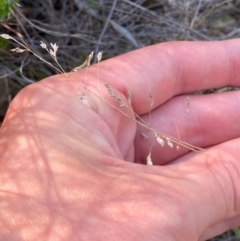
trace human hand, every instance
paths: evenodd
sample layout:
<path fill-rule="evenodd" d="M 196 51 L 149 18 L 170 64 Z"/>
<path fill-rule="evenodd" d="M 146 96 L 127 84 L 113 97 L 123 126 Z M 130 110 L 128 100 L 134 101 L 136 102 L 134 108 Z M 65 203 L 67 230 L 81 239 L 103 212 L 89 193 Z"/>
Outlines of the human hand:
<path fill-rule="evenodd" d="M 82 71 L 70 74 L 72 81 L 64 75 L 53 76 L 30 86 L 21 91 L 11 104 L 1 129 L 1 166 L 0 173 L 1 193 L 0 238 L 12 240 L 182 240 L 204 240 L 240 224 L 240 204 L 239 164 L 239 110 L 240 94 L 236 92 L 199 96 L 191 96 L 191 108 L 183 122 L 177 122 L 183 113 L 186 95 L 195 91 L 229 85 L 239 86 L 239 39 L 224 42 L 206 43 L 202 42 L 194 43 L 190 42 L 168 43 L 153 46 L 123 55 L 91 67 L 88 72 Z M 208 148 L 207 151 L 193 155 L 183 148 L 179 149 L 154 145 L 152 151 L 153 166 L 140 165 L 146 161 L 155 137 L 148 131 L 148 139 L 141 138 L 140 134 L 144 129 L 109 105 L 87 91 L 86 98 L 82 102 L 76 94 L 80 90 L 79 83 L 85 83 L 89 89 L 111 104 L 118 105 L 102 86 L 100 91 L 96 76 L 99 70 L 100 81 L 104 80 L 113 87 L 125 102 L 128 89 L 132 90 L 132 110 L 125 107 L 121 108 L 132 118 L 135 112 L 148 122 L 149 115 L 148 89 L 150 85 L 155 102 L 151 114 L 151 127 L 170 135 L 177 136 L 177 131 L 180 139 L 200 147 Z"/>

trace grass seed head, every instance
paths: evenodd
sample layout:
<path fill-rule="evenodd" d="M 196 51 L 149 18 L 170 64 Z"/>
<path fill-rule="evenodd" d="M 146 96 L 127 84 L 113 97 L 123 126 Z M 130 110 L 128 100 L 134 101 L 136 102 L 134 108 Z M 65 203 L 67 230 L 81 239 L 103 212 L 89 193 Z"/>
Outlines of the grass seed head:
<path fill-rule="evenodd" d="M 131 107 L 132 98 L 131 95 L 131 88 L 128 89 L 127 98 L 128 102 Z"/>
<path fill-rule="evenodd" d="M 104 80 L 104 84 L 108 91 L 109 95 L 113 98 L 118 102 L 120 107 L 124 107 L 125 105 L 123 101 L 116 93 L 109 84 L 105 81 Z"/>
<path fill-rule="evenodd" d="M 102 58 L 102 52 L 98 52 L 97 57 L 98 64 L 101 60 Z"/>
<path fill-rule="evenodd" d="M 173 143 L 171 139 L 172 138 L 167 137 L 166 140 L 167 138 L 167 143 L 169 147 L 173 148 Z"/>
<path fill-rule="evenodd" d="M 86 96 L 84 92 L 81 92 L 79 95 L 79 96 L 81 100 L 85 100 L 86 98 Z"/>
<path fill-rule="evenodd" d="M 56 59 L 56 55 L 58 48 L 58 47 L 55 42 L 53 45 L 51 42 L 50 44 L 52 48 L 52 49 L 49 50 L 50 55 L 54 58 Z"/>
<path fill-rule="evenodd" d="M 147 157 L 147 163 L 145 163 L 149 166 L 152 166 L 153 164 L 151 157 L 151 152 L 150 152 Z"/>
<path fill-rule="evenodd" d="M 10 50 L 10 51 L 18 53 L 22 53 L 29 50 L 25 49 L 22 49 L 18 47 L 15 48 Z"/>
<path fill-rule="evenodd" d="M 158 143 L 162 146 L 164 146 L 164 144 L 165 144 L 163 139 L 158 136 L 157 135 L 157 139 L 156 139 Z"/>
<path fill-rule="evenodd" d="M 40 44 L 41 48 L 46 49 L 47 49 L 47 47 L 45 43 L 41 41 L 40 40 Z"/>
<path fill-rule="evenodd" d="M 13 39 L 10 35 L 6 34 L 1 34 L 0 36 L 5 39 Z"/>

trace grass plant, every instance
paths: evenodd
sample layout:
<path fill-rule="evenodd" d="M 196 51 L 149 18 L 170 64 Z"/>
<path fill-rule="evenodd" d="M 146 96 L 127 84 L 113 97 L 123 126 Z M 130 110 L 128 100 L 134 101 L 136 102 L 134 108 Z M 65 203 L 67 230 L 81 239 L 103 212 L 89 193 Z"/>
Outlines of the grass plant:
<path fill-rule="evenodd" d="M 41 48 L 45 50 L 52 58 L 55 64 L 55 65 L 49 62 L 44 59 L 38 54 L 33 51 L 26 43 L 22 38 L 21 41 L 19 41 L 13 37 L 7 34 L 1 34 L 0 36 L 5 39 L 14 41 L 21 46 L 10 50 L 13 52 L 20 53 L 29 52 L 48 65 L 60 73 L 65 75 L 70 80 L 74 82 L 81 87 L 82 91 L 78 94 L 81 100 L 87 98 L 85 92 L 89 93 L 100 99 L 125 116 L 143 127 L 147 131 L 149 131 L 153 133 L 155 137 L 155 141 L 153 143 L 146 160 L 146 165 L 153 165 L 153 162 L 151 158 L 151 151 L 153 146 L 155 142 L 162 146 L 167 146 L 173 148 L 179 149 L 180 146 L 188 149 L 191 151 L 198 152 L 204 151 L 204 149 L 190 144 L 179 139 L 162 132 L 151 127 L 151 110 L 154 103 L 154 99 L 151 90 L 151 86 L 149 86 L 148 94 L 150 103 L 149 114 L 149 122 L 147 123 L 139 116 L 134 112 L 134 117 L 128 114 L 123 108 L 128 108 L 132 109 L 131 104 L 131 91 L 129 88 L 127 99 L 129 100 L 125 103 L 120 96 L 118 96 L 114 89 L 105 81 L 103 81 L 103 85 L 107 90 L 109 95 L 116 101 L 118 105 L 116 106 L 108 101 L 100 94 L 94 92 L 87 87 L 86 81 L 82 84 L 73 79 L 63 68 L 58 61 L 57 56 L 58 46 L 55 42 L 54 44 L 50 43 L 50 47 L 47 47 L 47 44 L 41 41 L 40 44 Z M 73 68 L 75 69 L 71 70 L 75 72 L 81 69 L 86 68 L 86 69 L 90 68 L 91 61 L 93 58 L 93 51 L 87 58 L 80 66 Z M 181 122 L 183 120 L 186 113 L 189 109 L 190 100 L 188 96 L 187 101 L 186 108 L 184 114 L 181 118 Z M 100 62 L 102 55 L 102 51 L 97 54 L 98 63 Z M 101 94 L 101 88 L 99 85 L 99 91 Z M 143 133 L 144 137 L 147 137 L 147 135 Z M 98 78 L 98 84 L 100 81 Z"/>

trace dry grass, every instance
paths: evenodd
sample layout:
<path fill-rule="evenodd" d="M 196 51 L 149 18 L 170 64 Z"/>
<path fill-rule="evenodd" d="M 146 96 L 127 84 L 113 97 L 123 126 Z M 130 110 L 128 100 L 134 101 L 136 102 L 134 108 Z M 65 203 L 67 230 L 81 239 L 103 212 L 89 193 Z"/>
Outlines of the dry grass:
<path fill-rule="evenodd" d="M 240 32 L 239 23 L 240 2 L 232 0 L 137 0 L 60 0 L 36 1 L 23 0 L 19 2 L 20 6 L 15 7 L 12 12 L 13 18 L 0 21 L 0 33 L 8 33 L 19 38 L 23 36 L 26 43 L 34 52 L 40 55 L 46 60 L 52 62 L 51 56 L 39 48 L 39 41 L 56 43 L 61 47 L 58 51 L 58 60 L 64 70 L 71 71 L 74 66 L 79 66 L 93 50 L 95 52 L 104 51 L 104 58 L 109 58 L 145 46 L 165 41 L 180 40 L 219 40 L 239 37 Z M 19 90 L 29 84 L 56 73 L 54 69 L 46 65 L 28 52 L 19 55 L 8 50 L 19 46 L 13 42 L 0 42 L 0 76 L 1 80 L 0 93 L 0 115 L 2 119 L 9 103 Z M 219 237 L 213 240 L 240 240 L 232 237 L 232 233 L 228 232 L 223 238 Z"/>

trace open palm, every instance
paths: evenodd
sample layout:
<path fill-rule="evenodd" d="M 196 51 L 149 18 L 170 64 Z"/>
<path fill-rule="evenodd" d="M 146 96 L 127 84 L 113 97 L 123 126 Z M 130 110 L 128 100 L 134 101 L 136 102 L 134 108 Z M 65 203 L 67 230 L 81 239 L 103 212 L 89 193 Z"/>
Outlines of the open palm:
<path fill-rule="evenodd" d="M 179 121 L 185 110 L 186 95 L 206 89 L 240 85 L 240 59 L 239 40 L 232 41 L 209 43 L 192 43 L 188 42 L 160 44 L 123 55 L 91 67 L 87 72 L 83 70 L 69 74 L 70 78 L 64 75 L 53 76 L 28 87 L 21 91 L 11 104 L 1 129 L 1 159 L 2 167 L 0 171 L 1 193 L 0 237 L 29 240 L 80 240 L 203 240 L 240 224 L 240 209 L 239 158 L 240 130 L 239 125 L 240 113 L 239 109 L 240 97 L 239 91 L 202 96 L 198 95 L 190 95 L 190 108 L 183 121 Z M 184 141 L 209 150 L 196 154 L 187 149 L 153 144 L 156 138 L 152 132 L 134 122 L 135 113 L 155 129 Z M 127 100 L 127 93 L 131 88 L 132 98 L 132 107 L 119 107 L 117 102 L 109 94 L 103 83 L 108 83 L 125 104 Z M 154 166 L 146 166 L 146 158 L 151 149 Z M 155 103 L 150 114 L 149 87 Z M 87 96 L 81 101 L 78 94 L 82 92 Z M 115 109 L 119 108 L 130 117 L 127 117 Z M 86 85 L 90 92 L 80 86 Z M 107 102 L 117 107 L 114 109 Z M 148 137 L 143 139 L 141 133 Z"/>

